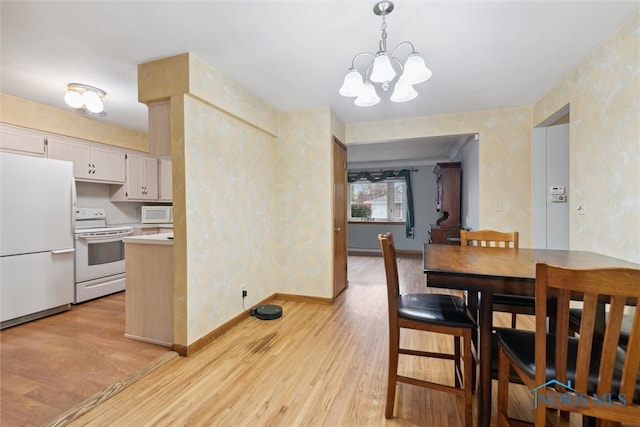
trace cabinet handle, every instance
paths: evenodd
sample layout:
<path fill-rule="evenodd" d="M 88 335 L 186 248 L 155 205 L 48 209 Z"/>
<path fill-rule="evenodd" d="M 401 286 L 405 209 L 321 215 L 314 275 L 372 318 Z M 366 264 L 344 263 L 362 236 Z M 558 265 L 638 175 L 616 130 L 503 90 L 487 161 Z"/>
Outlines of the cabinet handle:
<path fill-rule="evenodd" d="M 89 162 L 88 167 L 88 174 L 91 174 L 92 172 L 91 164 Z"/>

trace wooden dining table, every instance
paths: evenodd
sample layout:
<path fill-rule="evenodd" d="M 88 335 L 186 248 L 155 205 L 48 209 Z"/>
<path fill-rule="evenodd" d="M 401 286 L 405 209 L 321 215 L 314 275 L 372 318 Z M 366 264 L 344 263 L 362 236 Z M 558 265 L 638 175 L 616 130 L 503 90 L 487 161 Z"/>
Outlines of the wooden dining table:
<path fill-rule="evenodd" d="M 424 273 L 429 287 L 465 290 L 473 301 L 477 295 L 478 348 L 479 362 L 477 401 L 478 427 L 489 427 L 491 420 L 492 350 L 491 338 L 493 327 L 493 293 L 535 296 L 535 272 L 537 263 L 543 263 L 574 268 L 621 267 L 640 268 L 640 264 L 630 262 L 591 252 L 577 251 L 521 248 L 517 249 L 489 248 L 467 246 L 436 244 L 425 244 L 423 252 Z"/>

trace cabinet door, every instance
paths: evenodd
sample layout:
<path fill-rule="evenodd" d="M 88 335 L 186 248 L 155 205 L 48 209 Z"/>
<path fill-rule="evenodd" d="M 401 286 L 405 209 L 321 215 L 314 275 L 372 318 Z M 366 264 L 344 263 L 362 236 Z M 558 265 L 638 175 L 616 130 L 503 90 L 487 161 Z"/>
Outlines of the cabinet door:
<path fill-rule="evenodd" d="M 91 153 L 92 163 L 95 169 L 95 173 L 91 177 L 96 180 L 114 182 L 125 182 L 125 155 L 123 152 L 95 147 L 91 147 Z"/>
<path fill-rule="evenodd" d="M 28 129 L 22 129 L 4 125 L 0 125 L 0 149 L 3 151 L 11 152 L 19 154 L 44 157 L 45 151 L 45 139 L 45 135 Z"/>
<path fill-rule="evenodd" d="M 54 159 L 70 161 L 73 163 L 74 177 L 81 179 L 93 179 L 94 170 L 91 159 L 91 150 L 90 146 L 80 144 L 60 138 L 48 137 L 48 157 Z"/>
<path fill-rule="evenodd" d="M 144 183 L 145 178 L 144 171 L 144 157 L 135 155 L 128 154 L 126 160 L 126 175 L 127 199 L 143 199 Z"/>
<path fill-rule="evenodd" d="M 159 200 L 168 202 L 172 201 L 172 160 L 160 159 L 159 162 L 159 185 L 158 196 Z"/>
<path fill-rule="evenodd" d="M 150 200 L 158 200 L 158 162 L 156 158 L 144 157 L 144 185 L 143 198 Z"/>

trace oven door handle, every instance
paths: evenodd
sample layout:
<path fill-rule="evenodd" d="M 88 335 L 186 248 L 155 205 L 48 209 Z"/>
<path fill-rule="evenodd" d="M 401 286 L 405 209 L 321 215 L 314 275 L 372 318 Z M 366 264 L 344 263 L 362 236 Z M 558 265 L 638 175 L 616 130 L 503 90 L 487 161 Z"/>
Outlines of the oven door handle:
<path fill-rule="evenodd" d="M 79 235 L 78 238 L 86 240 L 88 244 L 99 243 L 105 243 L 121 241 L 123 237 L 133 234 L 132 230 L 131 232 L 126 232 L 119 234 L 115 235 L 99 236 L 85 236 Z"/>

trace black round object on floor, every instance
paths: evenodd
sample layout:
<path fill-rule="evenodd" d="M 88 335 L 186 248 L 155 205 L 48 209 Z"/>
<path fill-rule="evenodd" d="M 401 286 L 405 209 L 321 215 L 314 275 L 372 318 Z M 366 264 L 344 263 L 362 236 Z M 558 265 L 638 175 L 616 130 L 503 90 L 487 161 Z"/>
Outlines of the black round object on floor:
<path fill-rule="evenodd" d="M 263 320 L 271 320 L 276 319 L 281 317 L 283 312 L 281 307 L 277 305 L 261 305 L 263 306 L 258 306 L 252 309 L 251 314 L 253 316 Z"/>

